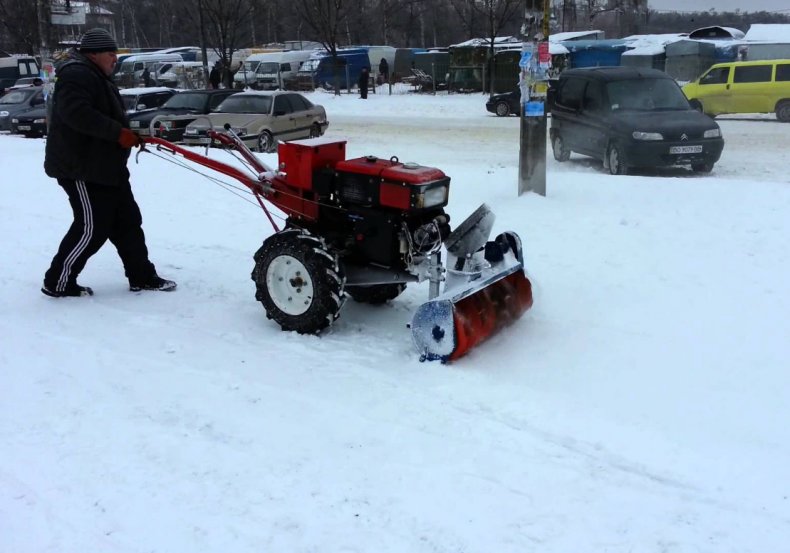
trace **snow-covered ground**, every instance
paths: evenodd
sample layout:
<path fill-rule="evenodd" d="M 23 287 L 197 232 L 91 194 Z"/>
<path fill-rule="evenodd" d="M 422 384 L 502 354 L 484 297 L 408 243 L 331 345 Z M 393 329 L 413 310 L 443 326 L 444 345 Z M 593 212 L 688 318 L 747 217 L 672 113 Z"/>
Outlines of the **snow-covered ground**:
<path fill-rule="evenodd" d="M 437 166 L 453 177 L 449 210 L 457 222 L 485 200 L 497 213 L 496 231 L 515 229 L 525 242 L 528 271 L 535 287 L 535 306 L 521 320 L 452 365 L 419 362 L 406 325 L 414 308 L 427 298 L 427 285 L 413 286 L 392 303 L 378 308 L 348 302 L 339 321 L 321 337 L 284 333 L 264 316 L 250 279 L 253 253 L 271 230 L 260 210 L 199 175 L 145 153 L 130 165 L 153 260 L 161 274 L 180 283 L 176 293 L 130 294 L 115 252 L 109 244 L 90 261 L 79 282 L 94 287 L 93 298 L 54 300 L 39 294 L 42 276 L 71 218 L 66 196 L 42 170 L 44 141 L 0 135 L 0 260 L 0 552 L 244 553 L 271 552 L 477 553 L 666 552 L 764 553 L 786 551 L 790 534 L 790 245 L 790 126 L 765 117 L 720 119 L 727 145 L 712 175 L 699 177 L 682 168 L 619 178 L 603 174 L 599 164 L 576 156 L 564 165 L 548 161 L 548 196 L 517 195 L 518 118 L 496 118 L 484 110 L 485 96 L 371 95 L 368 100 L 314 93 L 331 117 L 327 137 L 347 137 L 349 157 L 370 154 Z"/>

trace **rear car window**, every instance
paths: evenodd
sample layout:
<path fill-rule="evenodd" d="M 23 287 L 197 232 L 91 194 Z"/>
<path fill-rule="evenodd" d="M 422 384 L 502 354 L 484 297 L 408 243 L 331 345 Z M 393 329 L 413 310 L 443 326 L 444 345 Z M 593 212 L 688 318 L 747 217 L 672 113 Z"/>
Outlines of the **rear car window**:
<path fill-rule="evenodd" d="M 775 81 L 790 81 L 790 64 L 777 64 L 776 69 L 776 76 Z"/>
<path fill-rule="evenodd" d="M 771 79 L 772 65 L 757 65 L 755 66 L 747 66 L 735 67 L 733 82 L 738 83 L 769 82 Z"/>

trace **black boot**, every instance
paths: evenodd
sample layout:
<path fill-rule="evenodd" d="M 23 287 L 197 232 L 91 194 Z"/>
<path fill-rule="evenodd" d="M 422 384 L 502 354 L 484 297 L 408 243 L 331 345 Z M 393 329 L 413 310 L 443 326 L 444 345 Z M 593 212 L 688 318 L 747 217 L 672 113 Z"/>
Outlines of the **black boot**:
<path fill-rule="evenodd" d="M 41 289 L 42 293 L 48 296 L 56 298 L 67 297 L 77 297 L 92 296 L 93 292 L 91 288 L 74 284 L 66 286 L 64 290 L 60 291 L 57 291 L 44 285 Z"/>
<path fill-rule="evenodd" d="M 156 275 L 155 275 L 145 282 L 137 283 L 130 283 L 130 291 L 135 292 L 144 290 L 153 291 L 172 291 L 176 289 L 177 285 L 174 281 L 164 279 Z"/>

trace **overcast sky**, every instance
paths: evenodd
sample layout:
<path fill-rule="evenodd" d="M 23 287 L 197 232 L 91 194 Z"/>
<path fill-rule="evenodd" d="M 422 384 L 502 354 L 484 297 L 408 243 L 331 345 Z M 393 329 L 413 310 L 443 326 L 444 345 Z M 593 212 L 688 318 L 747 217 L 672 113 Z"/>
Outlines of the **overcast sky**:
<path fill-rule="evenodd" d="M 648 0 L 650 9 L 659 10 L 688 11 L 704 11 L 709 9 L 715 7 L 717 11 L 733 11 L 739 8 L 743 11 L 762 11 L 789 10 L 784 13 L 790 14 L 790 0 L 681 0 Z"/>

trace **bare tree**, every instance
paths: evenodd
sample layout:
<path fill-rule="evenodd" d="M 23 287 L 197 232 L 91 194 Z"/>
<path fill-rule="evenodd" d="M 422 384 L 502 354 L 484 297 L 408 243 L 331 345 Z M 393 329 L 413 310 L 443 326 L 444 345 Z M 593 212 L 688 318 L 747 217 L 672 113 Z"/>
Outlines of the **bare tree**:
<path fill-rule="evenodd" d="M 340 75 L 341 65 L 337 53 L 338 44 L 344 30 L 348 30 L 346 26 L 352 7 L 350 0 L 296 0 L 294 6 L 298 14 L 332 58 L 335 71 L 335 92 L 339 94 Z"/>
<path fill-rule="evenodd" d="M 32 55 L 38 54 L 40 45 L 39 32 L 38 2 L 32 2 L 28 0 L 0 0 L 0 22 L 13 43 L 13 47 L 17 52 Z"/>
<path fill-rule="evenodd" d="M 333 57 L 337 57 L 337 47 L 339 43 L 352 8 L 351 0 L 295 0 L 294 5 L 296 11 L 303 21 L 312 32 L 316 38 Z"/>

